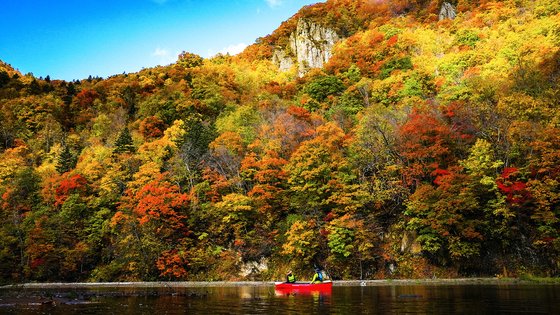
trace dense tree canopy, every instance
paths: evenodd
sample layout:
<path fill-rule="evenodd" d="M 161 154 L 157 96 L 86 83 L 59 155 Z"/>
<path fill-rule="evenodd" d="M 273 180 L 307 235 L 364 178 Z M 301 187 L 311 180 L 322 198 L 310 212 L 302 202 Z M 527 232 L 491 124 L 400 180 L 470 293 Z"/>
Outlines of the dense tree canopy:
<path fill-rule="evenodd" d="M 310 274 L 314 265 L 323 267 L 332 278 L 366 278 L 536 274 L 554 276 L 560 275 L 560 12 L 558 1 L 450 1 L 457 9 L 456 19 L 437 18 L 442 1 L 369 1 L 333 0 L 307 7 L 239 55 L 204 58 L 185 51 L 174 65 L 145 69 L 137 73 L 69 82 L 27 76 L 0 62 L 0 283 L 34 281 L 279 279 L 288 267 L 303 276 Z M 274 48 L 287 47 L 300 17 L 336 31 L 341 38 L 324 68 L 312 70 L 300 77 L 295 68 L 282 72 L 271 61 Z M 256 263 L 268 267 L 239 273 Z"/>

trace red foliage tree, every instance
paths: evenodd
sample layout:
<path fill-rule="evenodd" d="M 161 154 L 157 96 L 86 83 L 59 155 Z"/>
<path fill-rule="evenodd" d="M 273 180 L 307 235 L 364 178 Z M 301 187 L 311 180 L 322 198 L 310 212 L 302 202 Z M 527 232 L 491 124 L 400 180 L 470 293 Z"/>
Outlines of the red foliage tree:
<path fill-rule="evenodd" d="M 146 139 L 157 138 L 163 136 L 163 132 L 166 127 L 164 122 L 159 118 L 155 116 L 151 116 L 144 119 L 140 124 L 140 129 L 139 127 L 140 132 Z"/>
<path fill-rule="evenodd" d="M 530 193 L 526 188 L 526 183 L 522 181 L 517 179 L 518 169 L 514 167 L 505 167 L 501 175 L 497 179 L 497 185 L 499 189 L 506 197 L 507 202 L 511 204 L 521 204 L 528 201 L 530 197 Z"/>
<path fill-rule="evenodd" d="M 76 193 L 85 193 L 87 189 L 87 181 L 85 177 L 81 174 L 77 174 L 62 180 L 58 186 L 55 191 L 55 206 L 60 206 L 65 202 L 69 195 Z"/>
<path fill-rule="evenodd" d="M 454 143 L 458 137 L 455 131 L 432 113 L 426 112 L 419 110 L 415 110 L 409 115 L 409 119 L 398 131 L 400 155 L 404 158 L 405 168 L 403 174 L 407 184 L 413 184 L 423 180 L 433 181 L 440 173 L 455 162 L 456 157 L 453 151 Z"/>
<path fill-rule="evenodd" d="M 81 108 L 86 108 L 92 106 L 95 100 L 99 98 L 100 96 L 98 92 L 94 90 L 88 89 L 82 89 L 76 96 L 76 100 L 77 102 Z"/>

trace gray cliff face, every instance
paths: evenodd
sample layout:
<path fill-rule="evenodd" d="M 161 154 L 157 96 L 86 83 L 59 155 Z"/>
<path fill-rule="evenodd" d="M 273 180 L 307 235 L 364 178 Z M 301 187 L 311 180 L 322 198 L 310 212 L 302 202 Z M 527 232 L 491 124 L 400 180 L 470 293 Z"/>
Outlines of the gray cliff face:
<path fill-rule="evenodd" d="M 274 52 L 272 58 L 272 62 L 278 66 L 281 71 L 286 71 L 290 70 L 294 63 L 293 58 L 281 48 L 277 48 Z"/>
<path fill-rule="evenodd" d="M 455 19 L 456 15 L 456 10 L 454 6 L 448 2 L 444 2 L 440 10 L 439 16 L 439 20 L 447 19 L 451 19 L 451 20 Z"/>
<path fill-rule="evenodd" d="M 275 50 L 272 60 L 283 71 L 290 69 L 294 64 L 294 60 L 298 68 L 298 75 L 303 76 L 309 69 L 316 68 L 321 68 L 329 59 L 332 55 L 332 49 L 335 43 L 341 39 L 334 31 L 301 18 L 298 22 L 296 31 L 290 34 L 289 47 L 281 48 Z"/>

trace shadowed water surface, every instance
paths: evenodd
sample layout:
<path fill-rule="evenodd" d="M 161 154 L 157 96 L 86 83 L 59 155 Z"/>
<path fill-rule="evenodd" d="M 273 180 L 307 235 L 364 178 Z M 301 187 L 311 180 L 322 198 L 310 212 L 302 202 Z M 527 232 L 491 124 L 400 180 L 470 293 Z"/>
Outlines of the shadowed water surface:
<path fill-rule="evenodd" d="M 333 287 L 332 293 L 304 293 L 294 294 L 277 292 L 270 286 L 212 287 L 188 288 L 117 288 L 67 290 L 63 289 L 34 289 L 4 290 L 0 291 L 0 314 L 204 314 L 385 314 L 389 313 L 410 314 L 560 314 L 560 285 L 404 285 L 387 286 L 359 286 Z"/>

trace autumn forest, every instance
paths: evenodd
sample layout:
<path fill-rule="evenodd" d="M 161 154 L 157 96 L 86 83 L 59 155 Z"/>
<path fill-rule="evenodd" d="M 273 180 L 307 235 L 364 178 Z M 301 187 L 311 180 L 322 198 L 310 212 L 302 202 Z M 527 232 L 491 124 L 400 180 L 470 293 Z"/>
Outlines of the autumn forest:
<path fill-rule="evenodd" d="M 291 268 L 300 277 L 310 276 L 315 265 L 320 267 L 333 279 L 366 279 L 492 276 L 560 276 L 560 4 L 557 0 L 455 1 L 421 0 L 330 0 L 303 8 L 271 34 L 258 39 L 237 56 L 219 55 L 208 59 L 184 51 L 173 64 L 104 78 L 92 77 L 70 82 L 24 74 L 0 61 L 0 283 L 67 281 L 241 280 L 278 280 Z M 295 47 L 302 22 L 337 36 L 328 59 L 319 67 L 297 59 Z M 279 66 L 279 55 L 294 64 Z M 452 11 L 442 15 L 445 6 Z"/>

